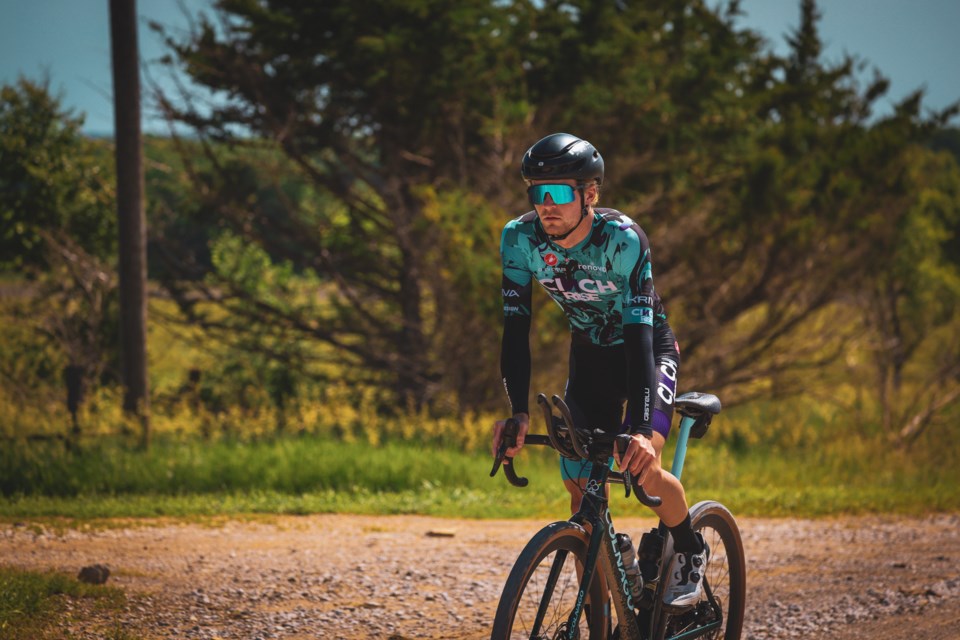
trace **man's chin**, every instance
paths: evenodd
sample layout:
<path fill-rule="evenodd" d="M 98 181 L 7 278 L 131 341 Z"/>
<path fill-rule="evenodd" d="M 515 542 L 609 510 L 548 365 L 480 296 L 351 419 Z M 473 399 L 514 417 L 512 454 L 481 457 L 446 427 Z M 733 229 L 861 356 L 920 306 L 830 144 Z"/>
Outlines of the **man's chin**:
<path fill-rule="evenodd" d="M 551 235 L 556 235 L 563 232 L 565 229 L 563 222 L 559 221 L 545 221 L 541 220 L 541 224 L 546 232 Z"/>

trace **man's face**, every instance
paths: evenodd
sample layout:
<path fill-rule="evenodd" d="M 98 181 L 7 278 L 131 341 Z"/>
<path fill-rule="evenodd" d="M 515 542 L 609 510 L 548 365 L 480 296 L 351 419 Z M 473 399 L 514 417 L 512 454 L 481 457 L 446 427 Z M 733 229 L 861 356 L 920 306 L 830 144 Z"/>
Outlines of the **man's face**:
<path fill-rule="evenodd" d="M 541 205 L 534 205 L 544 230 L 550 235 L 559 235 L 565 233 L 579 223 L 581 215 L 581 200 L 579 191 L 576 191 L 574 201 L 564 204 L 556 204 L 548 193 Z M 535 180 L 530 184 L 568 184 L 576 190 L 576 181 L 572 179 L 563 180 L 557 179 L 550 180 Z M 584 187 L 584 195 L 587 202 L 591 202 L 595 186 Z"/>

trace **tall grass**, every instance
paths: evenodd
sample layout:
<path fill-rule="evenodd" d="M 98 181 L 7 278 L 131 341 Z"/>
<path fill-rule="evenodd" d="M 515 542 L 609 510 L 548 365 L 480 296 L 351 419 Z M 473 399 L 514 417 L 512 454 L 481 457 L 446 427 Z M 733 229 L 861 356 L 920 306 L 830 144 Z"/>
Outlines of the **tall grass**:
<path fill-rule="evenodd" d="M 288 437 L 251 441 L 228 439 L 214 441 L 160 439 L 145 453 L 115 438 L 92 441 L 76 453 L 56 443 L 6 448 L 0 455 L 0 491 L 5 496 L 31 496 L 72 497 L 80 495 L 156 494 L 161 495 L 247 491 L 270 491 L 293 494 L 326 490 L 349 491 L 360 488 L 373 492 L 415 490 L 428 486 L 480 487 L 489 469 L 488 460 L 452 449 L 428 448 L 418 444 L 392 442 L 380 446 L 312 437 Z"/>
<path fill-rule="evenodd" d="M 118 439 L 99 439 L 73 452 L 56 443 L 5 448 L 0 455 L 0 517 L 206 516 L 247 513 L 412 513 L 490 518 L 544 516 L 563 517 L 567 508 L 566 494 L 560 485 L 556 454 L 539 447 L 528 447 L 516 461 L 518 472 L 531 478 L 530 487 L 512 488 L 501 475 L 489 478 L 491 461 L 487 452 L 398 441 L 379 444 L 306 436 L 242 440 L 160 439 L 145 453 Z M 704 440 L 691 442 L 683 477 L 691 503 L 704 499 L 719 499 L 740 515 L 801 516 L 875 512 L 918 513 L 960 509 L 960 464 L 955 449 L 946 456 L 941 448 L 895 449 L 862 437 L 812 443 L 803 447 L 747 446 L 732 444 L 712 432 Z M 631 515 L 649 515 L 637 503 L 614 497 L 616 512 Z M 665 464 L 670 465 L 672 446 L 665 453 Z"/>
<path fill-rule="evenodd" d="M 421 513 L 483 517 L 539 514 L 560 504 L 556 459 L 547 452 L 530 450 L 522 462 L 522 472 L 531 474 L 533 489 L 513 490 L 501 476 L 490 478 L 491 460 L 482 453 L 400 442 L 377 445 L 306 436 L 244 441 L 158 440 L 148 452 L 142 452 L 118 439 L 102 439 L 73 452 L 56 443 L 7 448 L 0 455 L 0 516 L 64 516 L 73 517 L 217 515 L 227 513 Z M 501 513 L 497 505 L 513 505 Z"/>

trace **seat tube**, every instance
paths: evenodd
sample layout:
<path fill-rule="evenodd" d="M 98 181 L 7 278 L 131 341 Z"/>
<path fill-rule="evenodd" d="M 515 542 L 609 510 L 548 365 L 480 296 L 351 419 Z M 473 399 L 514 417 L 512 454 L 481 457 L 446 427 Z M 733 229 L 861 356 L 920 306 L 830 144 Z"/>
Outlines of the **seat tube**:
<path fill-rule="evenodd" d="M 688 416 L 682 416 L 680 424 L 677 443 L 671 469 L 671 473 L 679 480 L 683 469 L 690 432 L 695 421 L 695 419 Z"/>

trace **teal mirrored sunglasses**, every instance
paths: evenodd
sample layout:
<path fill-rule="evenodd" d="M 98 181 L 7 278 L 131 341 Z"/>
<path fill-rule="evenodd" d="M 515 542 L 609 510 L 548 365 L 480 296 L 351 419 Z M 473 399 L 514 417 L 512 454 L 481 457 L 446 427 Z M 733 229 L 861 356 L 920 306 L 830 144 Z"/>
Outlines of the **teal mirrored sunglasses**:
<path fill-rule="evenodd" d="M 529 187 L 527 190 L 529 200 L 532 205 L 540 205 L 544 203 L 546 195 L 550 195 L 551 199 L 554 204 L 561 205 L 573 202 L 576 198 L 576 187 L 566 184 L 537 184 Z"/>

